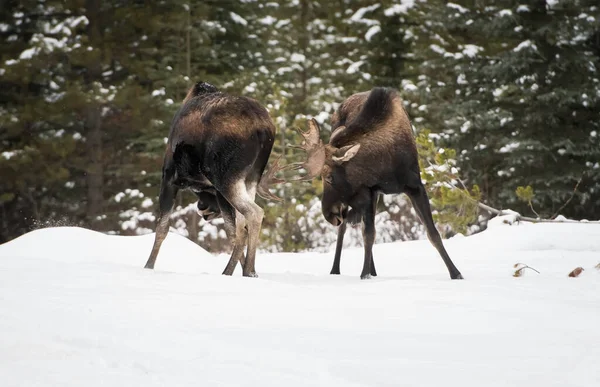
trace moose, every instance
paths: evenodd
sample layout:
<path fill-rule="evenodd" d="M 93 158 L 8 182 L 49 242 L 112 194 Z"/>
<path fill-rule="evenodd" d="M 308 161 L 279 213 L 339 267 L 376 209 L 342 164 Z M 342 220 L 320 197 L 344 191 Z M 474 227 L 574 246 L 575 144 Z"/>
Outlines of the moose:
<path fill-rule="evenodd" d="M 229 95 L 221 92 L 211 83 L 199 82 L 190 88 L 180 108 L 172 120 L 163 163 L 155 240 L 145 268 L 153 269 L 162 243 L 168 234 L 169 220 L 178 190 L 189 189 L 198 197 L 198 210 L 206 220 L 222 216 L 226 233 L 233 246 L 233 252 L 222 274 L 232 275 L 239 260 L 243 269 L 243 276 L 256 277 L 255 262 L 256 250 L 263 218 L 263 209 L 254 202 L 256 194 L 266 199 L 279 199 L 268 191 L 269 184 L 278 181 L 274 176 L 281 169 L 278 159 L 265 171 L 273 146 L 276 129 L 266 109 L 253 99 L 246 97 Z"/>
<path fill-rule="evenodd" d="M 308 131 L 298 130 L 304 139 L 303 145 L 297 146 L 307 152 L 307 161 L 296 163 L 295 168 L 304 168 L 307 172 L 306 178 L 314 178 L 320 174 L 323 182 L 322 213 L 327 221 L 339 229 L 333 266 L 330 274 L 340 274 L 340 263 L 343 240 L 347 224 L 362 223 L 364 244 L 364 263 L 360 279 L 367 279 L 376 274 L 372 250 L 376 234 L 374 222 L 379 194 L 407 194 L 418 216 L 426 228 L 428 238 L 441 256 L 452 279 L 463 279 L 462 275 L 452 262 L 444 247 L 433 220 L 427 194 L 420 177 L 417 149 L 410 120 L 395 89 L 377 87 L 370 91 L 354 94 L 344 101 L 332 117 L 332 134 L 328 144 L 324 145 L 320 139 L 320 127 L 314 119 L 308 120 Z"/>

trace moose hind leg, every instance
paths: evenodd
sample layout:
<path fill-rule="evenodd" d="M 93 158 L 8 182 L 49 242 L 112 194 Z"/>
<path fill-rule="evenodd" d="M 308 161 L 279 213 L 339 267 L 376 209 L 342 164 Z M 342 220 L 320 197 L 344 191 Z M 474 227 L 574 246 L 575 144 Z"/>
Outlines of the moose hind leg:
<path fill-rule="evenodd" d="M 364 254 L 364 260 L 363 269 L 361 275 L 361 279 L 369 279 L 371 276 L 376 275 L 373 258 L 372 250 L 376 234 L 375 225 L 375 210 L 377 198 L 376 193 L 371 193 L 371 204 L 364 210 L 363 223 Z"/>
<path fill-rule="evenodd" d="M 451 279 L 463 279 L 461 274 L 452 261 L 444 247 L 441 237 L 435 226 L 432 216 L 428 197 L 425 188 L 422 184 L 419 184 L 417 188 L 411 189 L 407 192 L 412 203 L 423 224 L 425 225 L 428 238 L 439 253 L 448 269 Z"/>
<path fill-rule="evenodd" d="M 168 233 L 170 216 L 178 190 L 178 188 L 172 185 L 167 179 L 163 179 L 161 186 L 161 191 L 159 197 L 159 215 L 156 228 L 154 244 L 150 255 L 145 266 L 148 269 L 153 269 L 161 246 Z"/>
<path fill-rule="evenodd" d="M 378 275 L 377 274 L 374 263 L 373 254 L 371 250 L 371 270 L 370 275 L 374 277 Z"/>
<path fill-rule="evenodd" d="M 373 209 L 373 220 L 376 213 L 377 204 L 380 196 L 378 193 L 373 193 L 372 199 Z M 372 249 L 371 248 L 370 254 L 371 252 L 371 276 L 377 276 L 377 273 L 375 267 Z"/>
<path fill-rule="evenodd" d="M 245 262 L 243 269 L 243 276 L 253 277 L 257 277 L 255 266 L 256 251 L 258 244 L 264 212 L 253 200 L 251 193 L 248 192 L 244 181 L 239 181 L 232 186 L 228 193 L 224 195 L 234 208 L 242 214 L 246 222 L 248 236 L 247 245 L 247 250 Z"/>
<path fill-rule="evenodd" d="M 227 236 L 233 246 L 233 250 L 228 263 L 225 268 L 222 274 L 231 276 L 233 273 L 239 260 L 244 267 L 243 257 L 244 253 L 244 248 L 246 244 L 246 232 L 245 232 L 243 219 L 239 219 L 234 208 L 231 205 L 219 192 L 217 195 L 217 199 L 221 213 L 224 219 L 224 225 Z"/>

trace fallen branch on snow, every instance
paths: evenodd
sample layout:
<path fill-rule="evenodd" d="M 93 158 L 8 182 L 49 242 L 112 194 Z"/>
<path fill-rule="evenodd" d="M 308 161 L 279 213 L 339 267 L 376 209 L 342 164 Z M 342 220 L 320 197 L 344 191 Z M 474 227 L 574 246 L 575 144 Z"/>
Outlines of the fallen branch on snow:
<path fill-rule="evenodd" d="M 523 270 L 526 269 L 530 269 L 534 271 L 539 274 L 541 273 L 537 270 L 525 264 L 521 263 L 516 263 L 514 266 L 517 270 L 514 272 L 513 277 L 521 277 L 523 274 Z"/>
<path fill-rule="evenodd" d="M 596 224 L 600 225 L 600 221 L 587 222 L 583 223 L 579 221 L 575 220 L 565 219 L 552 219 L 534 218 L 523 216 L 517 212 L 511 211 L 499 210 L 478 201 L 474 199 L 469 195 L 465 194 L 467 188 L 460 178 L 453 176 L 455 180 L 459 182 L 462 188 L 455 185 L 452 181 L 448 181 L 449 184 L 456 189 L 457 189 L 468 199 L 474 202 L 476 202 L 479 208 L 500 216 L 510 215 L 514 216 L 514 221 L 521 221 L 537 223 L 569 223 Z M 579 182 L 575 188 L 576 191 Z"/>

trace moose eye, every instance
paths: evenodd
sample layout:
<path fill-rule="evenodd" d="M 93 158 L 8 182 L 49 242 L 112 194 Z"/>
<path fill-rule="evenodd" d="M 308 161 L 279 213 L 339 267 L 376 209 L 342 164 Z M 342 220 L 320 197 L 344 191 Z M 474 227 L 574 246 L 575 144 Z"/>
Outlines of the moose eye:
<path fill-rule="evenodd" d="M 324 181 L 328 183 L 329 184 L 333 184 L 333 182 L 334 180 L 332 175 L 329 176 L 325 177 L 324 176 Z"/>

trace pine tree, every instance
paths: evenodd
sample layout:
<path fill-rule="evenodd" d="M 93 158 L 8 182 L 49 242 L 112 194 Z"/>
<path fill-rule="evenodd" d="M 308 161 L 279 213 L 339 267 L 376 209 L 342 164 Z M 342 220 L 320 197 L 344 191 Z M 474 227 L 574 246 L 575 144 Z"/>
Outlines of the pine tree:
<path fill-rule="evenodd" d="M 546 216 L 551 216 L 572 196 L 575 185 L 582 179 L 574 200 L 562 210 L 565 215 L 579 218 L 598 216 L 600 173 L 596 163 L 600 156 L 600 143 L 597 135 L 600 116 L 598 69 L 600 58 L 595 51 L 600 11 L 593 1 L 517 1 L 483 2 L 458 1 L 447 5 L 442 2 L 429 2 L 421 9 L 431 17 L 431 22 L 420 30 L 420 43 L 424 49 L 423 75 L 419 85 L 428 110 L 422 114 L 430 126 L 440 132 L 447 144 L 459 150 L 459 164 L 467 181 L 480 186 L 485 200 L 497 207 L 509 207 L 525 212 L 529 211 L 528 205 L 519 201 L 515 193 L 516 187 L 531 185 L 535 192 L 533 203 Z"/>

